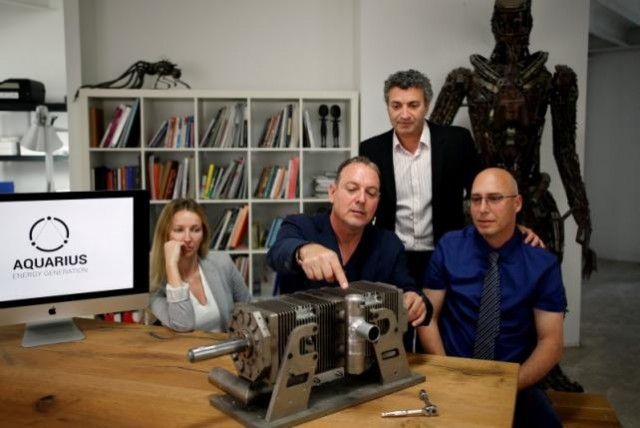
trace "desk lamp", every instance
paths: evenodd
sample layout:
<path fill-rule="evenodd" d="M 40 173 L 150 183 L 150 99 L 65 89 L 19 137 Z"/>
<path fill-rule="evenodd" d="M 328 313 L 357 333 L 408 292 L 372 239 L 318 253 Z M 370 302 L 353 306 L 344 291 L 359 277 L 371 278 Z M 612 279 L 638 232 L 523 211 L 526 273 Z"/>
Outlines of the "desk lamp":
<path fill-rule="evenodd" d="M 41 105 L 36 108 L 34 121 L 20 142 L 20 146 L 38 152 L 45 152 L 45 165 L 47 184 L 47 192 L 54 192 L 53 165 L 53 152 L 64 145 L 57 135 L 53 123 L 55 119 L 54 116 L 48 124 L 49 118 L 48 110 L 46 106 Z"/>

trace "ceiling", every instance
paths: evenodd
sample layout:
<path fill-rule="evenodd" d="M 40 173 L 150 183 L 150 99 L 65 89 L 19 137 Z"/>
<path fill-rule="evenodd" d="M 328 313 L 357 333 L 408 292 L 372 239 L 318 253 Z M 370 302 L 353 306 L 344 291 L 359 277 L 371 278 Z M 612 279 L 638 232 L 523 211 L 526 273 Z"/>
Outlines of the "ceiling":
<path fill-rule="evenodd" d="M 591 54 L 617 50 L 636 49 L 640 48 L 640 0 L 590 0 L 589 52 Z"/>

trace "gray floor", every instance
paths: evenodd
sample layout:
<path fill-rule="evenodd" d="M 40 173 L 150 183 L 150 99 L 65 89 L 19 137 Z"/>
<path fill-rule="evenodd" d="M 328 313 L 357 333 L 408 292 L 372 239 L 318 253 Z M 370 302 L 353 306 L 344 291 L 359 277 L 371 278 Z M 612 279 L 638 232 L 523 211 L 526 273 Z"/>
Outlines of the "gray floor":
<path fill-rule="evenodd" d="M 598 270 L 591 279 L 583 282 L 582 293 L 581 338 L 581 347 L 566 348 L 561 366 L 568 376 L 582 384 L 586 392 L 601 393 L 606 395 L 614 407 L 623 427 L 640 427 L 640 363 L 640 264 L 602 260 L 598 260 Z"/>

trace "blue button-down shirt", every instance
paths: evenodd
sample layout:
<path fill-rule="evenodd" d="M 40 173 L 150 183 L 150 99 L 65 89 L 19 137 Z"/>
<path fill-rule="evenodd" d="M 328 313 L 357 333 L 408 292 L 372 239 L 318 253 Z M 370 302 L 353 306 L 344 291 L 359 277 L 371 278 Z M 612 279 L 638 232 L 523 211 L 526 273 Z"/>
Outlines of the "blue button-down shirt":
<path fill-rule="evenodd" d="M 522 234 L 516 229 L 512 238 L 499 249 L 499 261 L 501 308 L 500 332 L 496 341 L 495 360 L 517 362 L 521 363 L 529 357 L 537 342 L 533 308 L 554 312 L 564 312 L 566 308 L 566 299 L 559 265 L 555 256 L 545 249 L 532 247 L 524 243 Z M 492 250 L 473 225 L 460 230 L 448 233 L 439 241 L 425 276 L 425 288 L 447 290 L 439 320 L 440 332 L 447 355 L 472 357 L 484 277 L 488 266 L 488 255 Z"/>
<path fill-rule="evenodd" d="M 339 258 L 349 281 L 365 280 L 392 284 L 406 291 L 416 291 L 415 283 L 408 271 L 402 243 L 394 233 L 368 225 L 364 229 L 361 240 L 346 265 L 342 261 L 336 237 L 329 220 L 329 215 L 325 213 L 312 216 L 302 214 L 288 216 L 283 222 L 276 241 L 267 254 L 267 262 L 277 273 L 281 293 L 289 293 L 302 290 L 337 285 L 321 281 L 310 281 L 295 260 L 295 252 L 299 247 L 308 243 L 317 243 L 335 251 Z"/>

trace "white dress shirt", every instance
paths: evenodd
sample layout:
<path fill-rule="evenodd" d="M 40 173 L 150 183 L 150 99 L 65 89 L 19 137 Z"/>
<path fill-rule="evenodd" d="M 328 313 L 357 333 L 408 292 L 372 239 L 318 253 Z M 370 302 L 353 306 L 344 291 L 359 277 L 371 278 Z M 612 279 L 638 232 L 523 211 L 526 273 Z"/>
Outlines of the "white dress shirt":
<path fill-rule="evenodd" d="M 406 150 L 401 144 L 394 131 L 393 138 L 393 160 L 397 200 L 395 232 L 408 251 L 420 251 L 433 250 L 432 202 L 431 161 L 431 139 L 429 129 L 425 122 L 417 150 L 413 153 Z"/>

